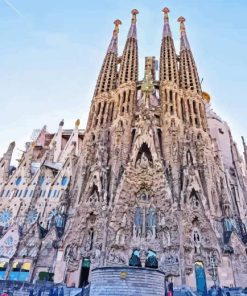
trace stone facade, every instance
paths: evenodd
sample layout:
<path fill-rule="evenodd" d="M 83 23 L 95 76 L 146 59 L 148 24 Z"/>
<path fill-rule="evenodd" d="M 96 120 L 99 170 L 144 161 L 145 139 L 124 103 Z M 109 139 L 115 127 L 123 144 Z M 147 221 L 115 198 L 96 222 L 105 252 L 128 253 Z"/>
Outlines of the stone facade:
<path fill-rule="evenodd" d="M 91 276 L 89 270 L 101 267 L 120 267 L 133 266 L 154 268 L 163 272 L 177 284 L 188 284 L 195 289 L 199 272 L 205 276 L 208 286 L 213 284 L 212 277 L 213 271 L 218 272 L 217 280 L 222 285 L 245 285 L 247 276 L 246 231 L 247 215 L 246 168 L 247 148 L 244 142 L 245 161 L 239 154 L 228 127 L 210 108 L 209 96 L 202 91 L 196 65 L 186 33 L 184 17 L 180 17 L 181 45 L 179 56 L 175 50 L 168 15 L 170 9 L 164 8 L 164 25 L 160 55 L 160 66 L 159 81 L 156 77 L 156 63 L 154 57 L 147 57 L 145 63 L 145 74 L 143 80 L 138 80 L 137 10 L 133 10 L 130 29 L 122 57 L 118 56 L 118 38 L 121 21 L 116 20 L 113 35 L 100 72 L 91 106 L 86 130 L 80 130 L 78 120 L 73 130 L 65 130 L 61 121 L 57 134 L 49 134 L 45 126 L 34 141 L 28 144 L 16 170 L 9 165 L 14 147 L 13 143 L 0 161 L 0 183 L 1 193 L 0 214 L 1 236 L 0 241 L 1 277 L 8 278 L 22 277 L 29 280 L 37 279 L 41 272 L 55 273 L 54 282 L 65 282 L 70 286 L 79 286 Z"/>
<path fill-rule="evenodd" d="M 165 290 L 164 273 L 157 270 L 132 267 L 104 267 L 102 268 L 97 268 L 92 271 L 92 278 L 91 276 L 92 283 L 90 289 L 90 295 L 95 296 L 106 296 L 104 295 L 113 296 L 133 296 L 131 295 L 140 296 L 165 296 Z"/>

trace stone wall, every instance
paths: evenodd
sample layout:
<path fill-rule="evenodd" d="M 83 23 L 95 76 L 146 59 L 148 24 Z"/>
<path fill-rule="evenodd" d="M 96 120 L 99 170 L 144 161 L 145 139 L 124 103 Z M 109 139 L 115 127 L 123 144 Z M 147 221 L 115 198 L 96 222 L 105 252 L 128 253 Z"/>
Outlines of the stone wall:
<path fill-rule="evenodd" d="M 160 271 L 146 268 L 126 267 L 105 267 L 103 268 L 97 268 L 92 271 L 91 278 L 91 283 L 90 296 L 129 296 L 152 296 L 165 295 L 164 273 Z"/>

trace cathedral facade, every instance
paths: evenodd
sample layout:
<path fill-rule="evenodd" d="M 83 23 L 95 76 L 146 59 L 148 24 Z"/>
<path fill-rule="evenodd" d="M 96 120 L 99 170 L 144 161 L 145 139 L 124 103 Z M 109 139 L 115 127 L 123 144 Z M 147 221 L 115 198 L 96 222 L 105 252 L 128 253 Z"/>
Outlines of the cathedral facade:
<path fill-rule="evenodd" d="M 118 38 L 121 21 L 116 19 L 113 34 L 97 82 L 85 131 L 79 128 L 80 122 L 76 121 L 74 129 L 66 131 L 62 120 L 56 134 L 50 134 L 45 126 L 32 142 L 28 143 L 17 168 L 10 167 L 11 157 L 15 144 L 11 143 L 0 162 L 0 279 L 6 279 L 29 281 L 53 276 L 55 283 L 65 283 L 70 286 L 81 286 L 90 280 L 90 271 L 96 267 L 127 266 L 139 266 L 161 270 L 177 285 L 186 284 L 202 292 L 215 282 L 223 286 L 245 286 L 247 277 L 247 182 L 246 175 L 247 147 L 244 142 L 244 157 L 240 156 L 228 126 L 211 108 L 209 95 L 202 91 L 197 68 L 187 36 L 184 17 L 179 18 L 181 36 L 180 53 L 176 53 L 169 23 L 169 8 L 164 8 L 164 23 L 159 64 L 159 75 L 156 75 L 156 62 L 154 57 L 146 57 L 144 78 L 139 81 L 137 26 L 138 10 L 133 10 L 130 29 L 122 56 L 118 56 Z"/>

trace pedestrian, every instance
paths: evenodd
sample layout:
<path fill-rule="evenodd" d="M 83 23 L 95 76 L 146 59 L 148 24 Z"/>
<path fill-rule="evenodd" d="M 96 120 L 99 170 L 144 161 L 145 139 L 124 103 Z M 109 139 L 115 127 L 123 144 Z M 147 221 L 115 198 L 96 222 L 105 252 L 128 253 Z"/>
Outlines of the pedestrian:
<path fill-rule="evenodd" d="M 223 296 L 223 293 L 221 288 L 220 285 L 217 289 L 217 296 Z"/>
<path fill-rule="evenodd" d="M 171 279 L 168 285 L 168 296 L 173 296 L 173 283 Z"/>

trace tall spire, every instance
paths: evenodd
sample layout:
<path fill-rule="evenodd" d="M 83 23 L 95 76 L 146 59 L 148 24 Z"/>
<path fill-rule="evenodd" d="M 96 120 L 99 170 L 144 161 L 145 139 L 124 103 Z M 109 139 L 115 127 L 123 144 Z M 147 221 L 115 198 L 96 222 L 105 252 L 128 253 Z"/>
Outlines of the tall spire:
<path fill-rule="evenodd" d="M 119 26 L 121 25 L 121 21 L 119 20 L 115 20 L 114 23 L 115 26 L 113 31 L 113 35 L 104 60 L 98 79 L 95 91 L 95 95 L 99 95 L 98 94 L 103 92 L 107 92 L 115 88 L 116 88 L 117 70 L 118 46 L 118 42 Z"/>
<path fill-rule="evenodd" d="M 180 70 L 179 74 L 180 78 L 180 86 L 185 89 L 195 90 L 199 93 L 201 93 L 201 87 L 197 70 L 196 64 L 194 60 L 193 56 L 188 39 L 187 37 L 185 25 L 185 19 L 184 17 L 180 17 L 179 16 L 178 21 L 180 24 L 180 30 L 181 34 L 180 43 Z"/>
<path fill-rule="evenodd" d="M 168 36 L 171 37 L 172 37 L 172 36 L 169 23 L 169 17 L 168 13 L 170 12 L 169 8 L 165 7 L 162 11 L 164 12 L 164 21 L 163 34 L 163 38 L 168 37 Z"/>
<path fill-rule="evenodd" d="M 244 156 L 246 168 L 247 166 L 247 147 L 244 137 L 243 136 L 241 137 L 242 139 L 244 151 Z"/>
<path fill-rule="evenodd" d="M 132 82 L 136 82 L 138 79 L 138 54 L 137 33 L 136 25 L 137 21 L 137 14 L 139 13 L 137 9 L 133 9 L 131 13 L 132 13 L 132 17 L 131 24 L 128 35 L 125 47 L 123 54 L 120 68 L 119 83 L 120 84 L 121 84 L 132 81 Z"/>
<path fill-rule="evenodd" d="M 177 58 L 171 31 L 170 29 L 169 20 L 169 15 L 168 17 L 169 9 L 165 7 L 162 11 L 164 12 L 164 25 L 163 32 L 161 49 L 160 56 L 160 80 L 161 82 L 165 80 L 172 81 L 176 83 L 178 83 L 178 71 Z"/>

